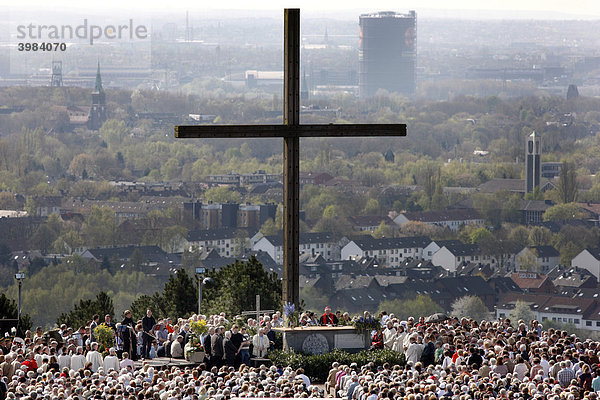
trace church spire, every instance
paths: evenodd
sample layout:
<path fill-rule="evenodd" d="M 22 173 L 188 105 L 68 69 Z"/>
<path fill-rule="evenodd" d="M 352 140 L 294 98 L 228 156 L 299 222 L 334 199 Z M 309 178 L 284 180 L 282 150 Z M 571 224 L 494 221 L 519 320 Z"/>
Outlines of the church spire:
<path fill-rule="evenodd" d="M 100 64 L 98 60 L 98 62 L 97 71 L 95 84 L 94 93 L 103 93 L 104 91 L 102 85 L 102 83 L 100 71 Z"/>

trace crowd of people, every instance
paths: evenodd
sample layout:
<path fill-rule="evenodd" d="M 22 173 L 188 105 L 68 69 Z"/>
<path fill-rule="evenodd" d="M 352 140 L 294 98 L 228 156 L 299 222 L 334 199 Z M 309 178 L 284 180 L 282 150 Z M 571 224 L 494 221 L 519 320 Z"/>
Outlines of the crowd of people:
<path fill-rule="evenodd" d="M 600 389 L 600 343 L 582 339 L 563 331 L 543 328 L 537 321 L 512 325 L 509 320 L 481 321 L 451 319 L 428 323 L 422 318 L 403 321 L 385 313 L 378 316 L 379 326 L 372 334 L 371 349 L 385 348 L 405 355 L 405 365 L 333 364 L 327 377 L 313 377 L 325 382 L 324 386 L 314 385 L 303 370 L 277 365 L 251 365 L 250 359 L 263 359 L 274 345 L 273 327 L 283 326 L 280 312 L 257 320 L 250 318 L 241 325 L 229 322 L 224 314 L 205 316 L 196 315 L 173 322 L 168 319 L 154 320 L 150 309 L 142 320 L 134 322 L 128 312 L 119 324 L 112 324 L 110 316 L 105 316 L 103 323 L 96 314 L 89 324 L 76 330 L 62 325 L 55 336 L 44 335 L 40 327 L 21 338 L 5 337 L 0 342 L 0 399 L 64 400 L 69 399 L 187 399 L 228 400 L 233 397 L 336 397 L 351 400 L 405 399 L 411 400 L 597 400 Z M 182 358 L 188 343 L 196 340 L 203 345 L 204 361 L 195 367 L 166 366 L 162 369 L 151 367 L 147 360 L 162 353 Z M 101 325 L 115 332 L 115 347 L 102 349 L 95 335 Z M 327 311 L 310 323 L 325 325 L 344 324 L 344 315 Z M 198 338 L 193 330 L 194 322 L 206 320 L 206 329 Z M 145 360 L 135 363 L 137 356 Z"/>

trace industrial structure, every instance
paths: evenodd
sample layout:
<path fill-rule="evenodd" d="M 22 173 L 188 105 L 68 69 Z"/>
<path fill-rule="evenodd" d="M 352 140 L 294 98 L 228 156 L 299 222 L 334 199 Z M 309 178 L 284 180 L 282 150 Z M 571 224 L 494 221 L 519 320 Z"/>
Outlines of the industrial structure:
<path fill-rule="evenodd" d="M 526 194 L 534 191 L 535 187 L 539 187 L 541 182 L 541 143 L 539 135 L 538 136 L 534 130 L 529 136 L 527 140 L 526 151 Z"/>
<path fill-rule="evenodd" d="M 367 97 L 375 95 L 379 89 L 406 94 L 414 93 L 416 86 L 416 15 L 415 10 L 405 14 L 387 11 L 368 14 L 362 14 L 359 19 L 360 32 L 359 41 L 359 97 Z"/>

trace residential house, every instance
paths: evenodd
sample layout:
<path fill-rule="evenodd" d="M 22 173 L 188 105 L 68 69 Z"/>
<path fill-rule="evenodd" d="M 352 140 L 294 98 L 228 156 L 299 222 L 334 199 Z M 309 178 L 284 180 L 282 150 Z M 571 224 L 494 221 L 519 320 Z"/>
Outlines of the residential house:
<path fill-rule="evenodd" d="M 465 296 L 474 296 L 479 297 L 488 308 L 489 310 L 493 310 L 496 302 L 496 294 L 493 288 L 480 276 L 457 276 L 455 277 L 446 277 L 436 280 L 435 284 L 442 294 L 448 295 L 450 299 L 450 305 L 456 300 Z M 446 302 L 444 308 L 448 310 Z"/>
<path fill-rule="evenodd" d="M 34 201 L 36 205 L 36 216 L 43 217 L 47 217 L 53 214 L 60 215 L 62 206 L 63 196 L 46 196 L 44 197 L 35 197 Z"/>
<path fill-rule="evenodd" d="M 507 179 L 495 178 L 481 184 L 477 187 L 477 191 L 483 193 L 488 193 L 492 194 L 505 191 L 516 193 L 523 195 L 525 194 L 525 180 L 521 179 Z M 540 186 L 542 192 L 555 188 L 555 186 L 549 179 L 542 179 Z"/>
<path fill-rule="evenodd" d="M 360 236 L 349 241 L 341 250 L 341 258 L 344 260 L 355 259 L 366 256 L 376 257 L 382 267 L 392 268 L 399 267 L 405 258 L 421 259 L 423 250 L 432 240 L 426 236 L 390 238 L 382 238 L 378 239 L 370 236 Z"/>
<path fill-rule="evenodd" d="M 516 271 L 528 271 L 546 273 L 551 269 L 558 265 L 560 260 L 560 253 L 552 246 L 529 246 L 524 248 L 515 255 L 514 263 Z"/>
<path fill-rule="evenodd" d="M 593 223 L 597 226 L 600 224 L 600 203 L 592 203 L 589 202 L 585 203 L 578 203 L 578 205 L 581 209 L 586 215 L 586 220 L 587 220 Z"/>
<path fill-rule="evenodd" d="M 543 215 L 547 209 L 555 205 L 549 200 L 521 200 L 519 211 L 521 214 L 521 223 L 525 225 L 535 225 L 540 224 L 543 220 Z"/>
<path fill-rule="evenodd" d="M 361 216 L 355 216 L 347 217 L 354 231 L 374 233 L 373 232 L 383 223 L 388 226 L 395 228 L 398 228 L 389 217 L 385 216 L 380 216 L 365 215 Z"/>
<path fill-rule="evenodd" d="M 459 243 L 444 244 L 437 252 L 434 253 L 431 259 L 433 265 L 440 266 L 451 272 L 456 272 L 459 267 L 459 265 L 465 262 L 469 263 L 472 262 L 479 262 L 484 260 L 478 245 L 476 244 L 464 244 L 459 242 Z"/>
<path fill-rule="evenodd" d="M 344 310 L 350 313 L 361 313 L 364 311 L 368 311 L 372 313 L 376 312 L 381 301 L 394 299 L 377 287 L 370 287 L 368 288 L 353 288 L 336 291 L 329 299 L 329 304 L 334 310 L 337 309 Z"/>
<path fill-rule="evenodd" d="M 410 222 L 421 222 L 430 225 L 445 227 L 453 231 L 457 231 L 461 226 L 470 225 L 484 225 L 485 220 L 475 209 L 448 209 L 450 210 L 438 211 L 425 211 L 407 212 L 401 213 L 394 218 L 394 222 L 401 227 Z"/>
<path fill-rule="evenodd" d="M 600 304 L 597 299 L 589 298 L 575 298 L 557 295 L 551 295 L 540 293 L 531 293 L 518 296 L 511 294 L 502 295 L 498 302 L 496 309 L 496 317 L 501 318 L 510 317 L 510 313 L 514 308 L 517 301 L 523 301 L 528 305 L 533 313 L 534 318 L 544 323 L 544 321 L 551 321 L 566 324 L 572 324 L 578 329 L 583 329 L 591 331 L 600 331 Z"/>
<path fill-rule="evenodd" d="M 555 293 L 556 289 L 551 279 L 549 279 L 547 275 L 540 274 L 535 272 L 515 272 L 510 275 L 510 277 L 524 292 L 533 293 Z"/>
<path fill-rule="evenodd" d="M 321 172 L 314 172 L 310 171 L 308 172 L 300 172 L 299 180 L 301 185 L 321 185 L 334 178 L 330 174 Z"/>
<path fill-rule="evenodd" d="M 586 269 L 575 267 L 557 265 L 548 272 L 548 276 L 552 281 L 555 287 L 561 290 L 564 288 L 569 288 L 578 289 L 582 288 L 595 289 L 598 287 L 598 280 L 591 272 Z"/>
<path fill-rule="evenodd" d="M 126 246 L 122 247 L 110 247 L 86 249 L 79 255 L 83 258 L 98 262 L 102 262 L 106 258 L 112 263 L 113 268 L 118 269 L 125 268 L 130 262 L 141 262 L 141 264 L 133 266 L 139 268 L 148 275 L 159 276 L 168 276 L 178 270 L 181 266 L 181 259 L 179 255 L 167 253 L 157 246 Z M 136 254 L 139 254 L 139 260 L 135 260 Z"/>
<path fill-rule="evenodd" d="M 332 233 L 326 232 L 318 233 L 301 233 L 300 236 L 299 250 L 300 254 L 320 255 L 327 260 L 339 260 L 339 249 Z M 283 233 L 275 235 L 264 236 L 257 241 L 252 248 L 255 251 L 261 250 L 267 253 L 279 264 L 283 264 Z"/>
<path fill-rule="evenodd" d="M 442 247 L 448 245 L 455 246 L 463 244 L 460 240 L 432 240 L 431 243 L 426 246 L 423 250 L 423 259 L 430 261 L 435 253 Z"/>
<path fill-rule="evenodd" d="M 283 276 L 282 267 L 271 258 L 269 254 L 261 251 L 252 251 L 240 257 L 231 257 L 221 256 L 217 250 L 213 248 L 206 253 L 203 253 L 201 258 L 202 266 L 209 270 L 213 269 L 218 270 L 239 261 L 243 262 L 248 260 L 253 257 L 258 260 L 266 271 L 272 273 L 276 273 L 279 277 Z"/>
<path fill-rule="evenodd" d="M 576 256 L 572 259 L 571 264 L 572 267 L 576 267 L 590 271 L 596 278 L 596 279 L 600 279 L 600 248 L 587 248 L 582 251 Z"/>
<path fill-rule="evenodd" d="M 496 301 L 498 301 L 499 297 L 507 293 L 509 293 L 516 296 L 524 292 L 510 277 L 497 275 L 498 276 L 494 276 L 487 280 L 488 284 L 493 288 L 496 294 Z"/>
<path fill-rule="evenodd" d="M 212 249 L 217 250 L 218 254 L 223 257 L 231 257 L 241 255 L 246 251 L 244 242 L 247 237 L 247 233 L 243 230 L 230 228 L 220 228 L 222 229 L 196 230 L 189 231 L 180 250 L 194 248 L 207 252 Z"/>

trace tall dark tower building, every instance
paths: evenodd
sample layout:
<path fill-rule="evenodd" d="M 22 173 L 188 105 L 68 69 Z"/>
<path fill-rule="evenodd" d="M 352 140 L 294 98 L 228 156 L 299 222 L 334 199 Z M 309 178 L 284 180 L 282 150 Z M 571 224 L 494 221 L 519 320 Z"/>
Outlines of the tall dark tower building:
<path fill-rule="evenodd" d="M 106 111 L 105 94 L 102 86 L 102 82 L 100 72 L 100 66 L 98 61 L 98 65 L 96 79 L 94 90 L 92 92 L 92 105 L 90 109 L 88 124 L 89 129 L 94 130 L 98 130 L 106 120 Z"/>
<path fill-rule="evenodd" d="M 541 182 L 541 143 L 540 138 L 534 131 L 529 136 L 527 140 L 526 151 L 526 193 L 534 192 L 535 186 L 539 187 Z"/>
<path fill-rule="evenodd" d="M 360 32 L 359 39 L 359 97 L 366 97 L 373 96 L 379 89 L 406 94 L 414 93 L 416 86 L 416 11 L 409 11 L 408 15 L 389 11 L 361 15 L 359 19 Z"/>

